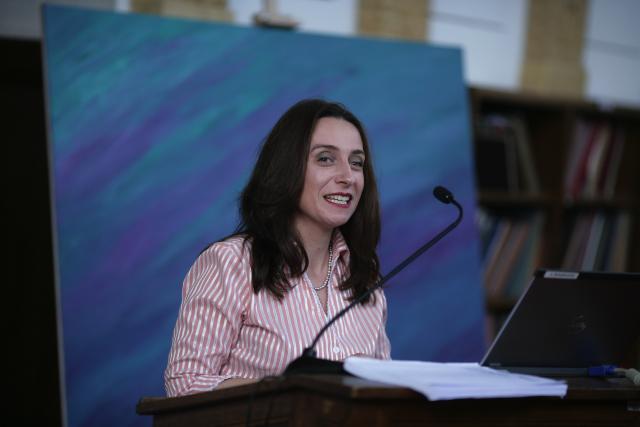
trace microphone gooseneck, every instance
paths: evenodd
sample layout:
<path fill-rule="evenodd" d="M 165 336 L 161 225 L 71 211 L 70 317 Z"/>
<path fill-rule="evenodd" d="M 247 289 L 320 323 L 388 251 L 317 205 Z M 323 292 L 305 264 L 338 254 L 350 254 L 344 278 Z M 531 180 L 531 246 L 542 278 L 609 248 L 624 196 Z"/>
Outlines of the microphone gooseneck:
<path fill-rule="evenodd" d="M 316 358 L 315 346 L 328 328 L 356 305 L 368 298 L 374 291 L 380 288 L 387 282 L 422 254 L 433 246 L 460 223 L 463 217 L 463 208 L 455 199 L 450 191 L 441 186 L 436 186 L 433 191 L 434 197 L 444 204 L 454 204 L 458 211 L 458 215 L 455 220 L 439 233 L 418 249 L 397 266 L 359 297 L 353 301 L 339 312 L 328 322 L 323 327 L 317 334 L 310 346 L 303 350 L 302 355 L 290 363 L 285 370 L 283 374 L 343 373 L 347 373 L 343 370 L 341 362 L 332 361 Z"/>

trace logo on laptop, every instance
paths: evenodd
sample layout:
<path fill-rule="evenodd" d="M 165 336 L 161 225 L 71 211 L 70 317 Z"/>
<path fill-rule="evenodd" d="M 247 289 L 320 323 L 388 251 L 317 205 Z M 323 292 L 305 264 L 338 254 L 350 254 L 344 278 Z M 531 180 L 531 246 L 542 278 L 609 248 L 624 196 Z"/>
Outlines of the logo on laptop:
<path fill-rule="evenodd" d="M 579 334 L 586 330 L 587 326 L 586 319 L 584 315 L 578 314 L 571 319 L 569 323 L 568 330 L 570 334 L 575 335 Z"/>
<path fill-rule="evenodd" d="M 559 279 L 566 279 L 573 280 L 578 278 L 579 277 L 579 273 L 577 272 L 563 271 L 546 271 L 544 274 L 544 278 Z"/>

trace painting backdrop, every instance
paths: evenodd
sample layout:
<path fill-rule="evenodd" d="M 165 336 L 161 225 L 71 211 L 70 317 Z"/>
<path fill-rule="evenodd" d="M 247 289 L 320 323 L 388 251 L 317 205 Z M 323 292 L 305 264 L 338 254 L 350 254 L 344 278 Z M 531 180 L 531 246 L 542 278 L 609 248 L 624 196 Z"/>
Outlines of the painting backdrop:
<path fill-rule="evenodd" d="M 182 278 L 203 246 L 231 232 L 237 221 L 236 199 L 254 163 L 259 144 L 280 115 L 296 101 L 310 96 L 343 102 L 366 124 L 371 140 L 382 202 L 383 236 L 378 252 L 386 272 L 455 218 L 455 208 L 438 203 L 430 194 L 435 184 L 448 186 L 467 211 L 460 227 L 390 283 L 388 329 L 395 358 L 446 361 L 478 361 L 483 351 L 482 309 L 477 237 L 473 222 L 475 200 L 468 112 L 460 50 L 407 42 L 325 36 L 51 6 L 45 6 L 43 14 L 51 164 L 63 374 L 68 425 L 150 425 L 150 420 L 135 415 L 135 405 L 140 396 L 163 395 L 162 376 L 179 305 Z"/>

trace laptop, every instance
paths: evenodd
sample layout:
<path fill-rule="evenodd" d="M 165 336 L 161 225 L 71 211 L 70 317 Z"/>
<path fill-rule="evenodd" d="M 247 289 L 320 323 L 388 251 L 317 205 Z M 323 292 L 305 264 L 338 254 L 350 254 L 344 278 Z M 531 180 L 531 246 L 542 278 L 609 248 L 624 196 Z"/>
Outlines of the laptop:
<path fill-rule="evenodd" d="M 586 376 L 589 367 L 604 365 L 615 365 L 625 367 L 637 367 L 640 342 L 640 273 L 577 272 L 550 270 L 537 270 L 531 282 L 510 313 L 483 359 L 481 365 L 515 372 L 549 376 Z"/>

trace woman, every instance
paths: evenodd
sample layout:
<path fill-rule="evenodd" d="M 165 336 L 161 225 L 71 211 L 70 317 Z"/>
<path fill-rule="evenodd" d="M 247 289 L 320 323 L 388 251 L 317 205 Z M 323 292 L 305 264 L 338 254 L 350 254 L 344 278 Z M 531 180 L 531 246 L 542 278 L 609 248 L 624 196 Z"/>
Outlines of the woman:
<path fill-rule="evenodd" d="M 165 377 L 165 388 L 169 396 L 189 394 L 253 381 L 268 375 L 278 375 L 309 344 L 328 319 L 375 284 L 379 276 L 379 262 L 375 250 L 381 232 L 377 188 L 365 132 L 359 120 L 341 105 L 320 100 L 305 100 L 294 105 L 281 117 L 265 140 L 251 177 L 241 196 L 241 223 L 233 235 L 210 246 L 198 257 L 183 282 L 183 299 L 175 329 Z M 379 289 L 365 302 L 357 306 L 328 329 L 316 347 L 319 358 L 341 360 L 353 355 L 389 359 L 390 347 L 385 331 L 386 299 Z"/>

